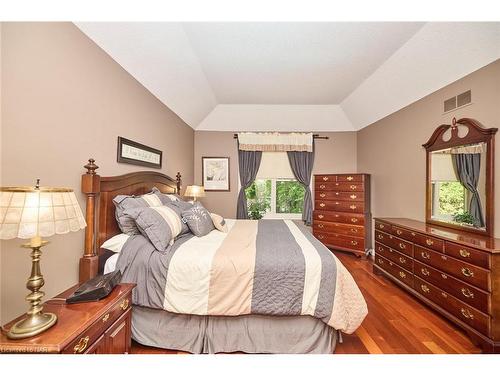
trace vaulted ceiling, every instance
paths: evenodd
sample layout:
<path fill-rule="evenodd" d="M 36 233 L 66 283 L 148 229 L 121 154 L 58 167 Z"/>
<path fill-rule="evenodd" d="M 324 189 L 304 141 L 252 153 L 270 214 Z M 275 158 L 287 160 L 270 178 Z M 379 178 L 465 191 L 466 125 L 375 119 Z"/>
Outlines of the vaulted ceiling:
<path fill-rule="evenodd" d="M 500 23 L 415 23 L 409 22 L 317 23 L 77 23 L 78 27 L 160 100 L 193 128 L 203 130 L 349 131 L 359 129 L 368 125 L 493 61 L 500 58 Z"/>

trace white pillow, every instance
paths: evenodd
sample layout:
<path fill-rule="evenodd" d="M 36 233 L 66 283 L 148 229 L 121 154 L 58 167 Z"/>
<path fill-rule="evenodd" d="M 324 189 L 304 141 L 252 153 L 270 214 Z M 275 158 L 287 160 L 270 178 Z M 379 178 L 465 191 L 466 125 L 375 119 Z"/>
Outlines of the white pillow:
<path fill-rule="evenodd" d="M 120 252 L 123 246 L 130 236 L 126 234 L 122 233 L 112 237 L 106 241 L 101 245 L 101 248 L 107 249 L 117 253 Z"/>

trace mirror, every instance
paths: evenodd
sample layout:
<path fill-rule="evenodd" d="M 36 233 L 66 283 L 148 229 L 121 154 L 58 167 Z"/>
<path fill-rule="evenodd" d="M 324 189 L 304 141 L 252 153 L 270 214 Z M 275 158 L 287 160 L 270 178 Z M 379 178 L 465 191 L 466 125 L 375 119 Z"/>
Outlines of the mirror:
<path fill-rule="evenodd" d="M 477 121 L 470 119 L 462 119 L 457 121 L 453 119 L 453 125 L 442 125 L 438 127 L 427 143 L 423 145 L 427 150 L 427 194 L 426 221 L 429 223 L 449 227 L 455 227 L 468 231 L 472 231 L 487 235 L 492 235 L 493 221 L 493 144 L 496 128 L 486 129 Z"/>
<path fill-rule="evenodd" d="M 430 160 L 431 172 L 431 216 L 432 220 L 464 226 L 484 231 L 486 230 L 486 224 L 484 212 L 484 205 L 486 201 L 486 168 L 485 170 L 487 145 L 484 141 L 473 145 L 458 146 L 431 152 Z"/>

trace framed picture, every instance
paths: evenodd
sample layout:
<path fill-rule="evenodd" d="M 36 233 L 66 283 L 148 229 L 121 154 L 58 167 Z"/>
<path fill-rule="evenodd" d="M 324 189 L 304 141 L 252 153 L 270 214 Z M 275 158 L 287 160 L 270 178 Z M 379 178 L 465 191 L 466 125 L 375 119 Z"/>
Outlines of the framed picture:
<path fill-rule="evenodd" d="M 130 140 L 122 137 L 118 137 L 117 156 L 117 162 L 121 163 L 125 163 L 160 169 L 162 166 L 162 151 Z"/>
<path fill-rule="evenodd" d="M 230 191 L 230 168 L 229 157 L 202 157 L 202 180 L 205 191 Z"/>

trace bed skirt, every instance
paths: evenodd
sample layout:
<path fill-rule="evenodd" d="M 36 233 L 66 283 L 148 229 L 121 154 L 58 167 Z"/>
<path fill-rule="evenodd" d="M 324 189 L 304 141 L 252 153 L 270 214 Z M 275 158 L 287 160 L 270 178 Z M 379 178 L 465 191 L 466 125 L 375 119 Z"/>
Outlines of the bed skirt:
<path fill-rule="evenodd" d="M 132 317 L 132 338 L 139 343 L 144 345 L 194 353 L 229 353 L 233 352 L 291 354 L 305 353 L 330 354 L 334 352 L 338 336 L 336 330 L 316 318 L 308 316 L 276 316 L 250 315 L 230 317 L 220 316 L 206 316 L 175 314 L 166 311 L 136 306 L 133 306 Z"/>

